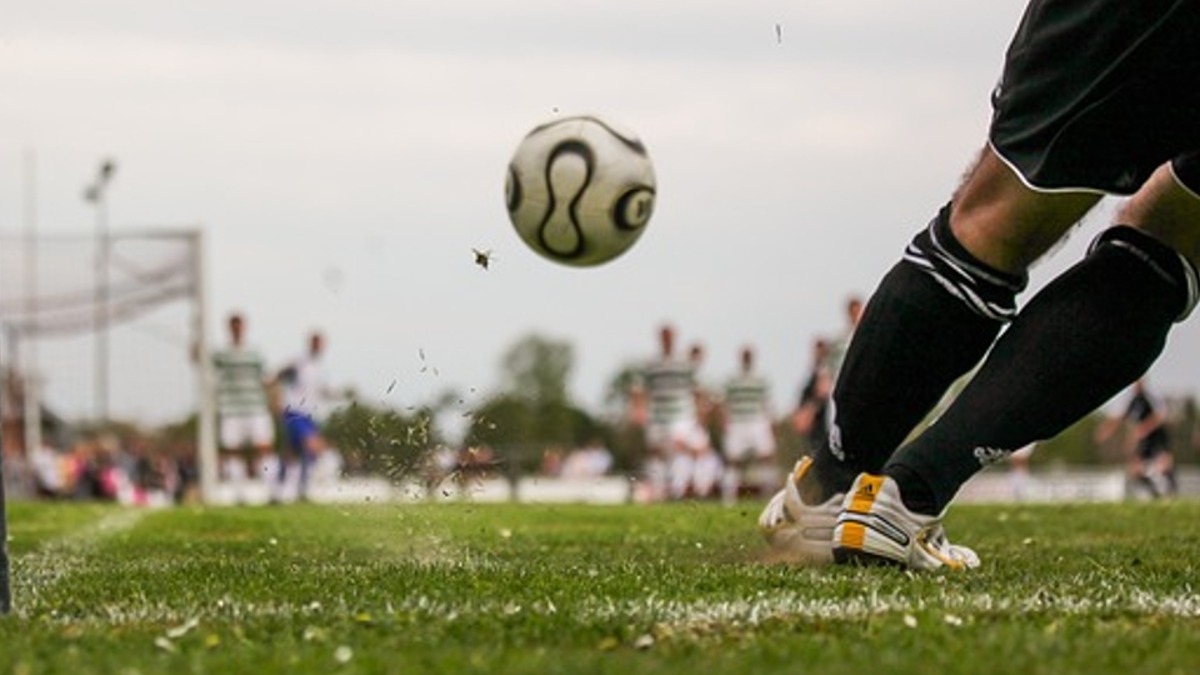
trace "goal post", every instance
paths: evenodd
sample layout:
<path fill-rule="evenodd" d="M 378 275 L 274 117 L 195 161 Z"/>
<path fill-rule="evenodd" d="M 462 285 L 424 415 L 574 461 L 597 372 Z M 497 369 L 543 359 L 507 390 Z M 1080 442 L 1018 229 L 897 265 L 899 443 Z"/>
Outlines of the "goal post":
<path fill-rule="evenodd" d="M 42 442 L 43 412 L 54 411 L 53 417 L 102 429 L 116 422 L 129 422 L 147 430 L 195 415 L 195 437 L 189 444 L 194 448 L 201 498 L 210 499 L 217 476 L 217 463 L 205 234 L 200 227 L 112 229 L 100 234 L 0 233 L 0 330 L 7 343 L 4 369 L 7 389 L 3 409 L 7 433 L 3 439 L 25 457 Z"/>

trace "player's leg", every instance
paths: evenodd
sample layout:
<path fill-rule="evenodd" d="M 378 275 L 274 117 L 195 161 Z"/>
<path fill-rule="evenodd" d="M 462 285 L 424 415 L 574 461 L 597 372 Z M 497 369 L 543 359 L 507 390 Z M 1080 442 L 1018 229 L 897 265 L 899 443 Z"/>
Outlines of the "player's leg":
<path fill-rule="evenodd" d="M 1181 184 L 1177 174 L 1191 175 L 1192 166 L 1176 161 L 1176 168 L 1160 167 L 1120 213 L 1127 222 L 1101 233 L 1085 258 L 1037 294 L 996 344 L 978 373 L 937 423 L 894 457 L 884 471 L 899 483 L 907 507 L 923 514 L 939 514 L 966 480 L 987 464 L 1032 441 L 1052 437 L 1105 402 L 1146 372 L 1163 348 L 1170 326 L 1188 315 L 1198 299 L 1196 265 L 1178 251 L 1200 251 L 1200 199 L 1195 191 Z"/>
<path fill-rule="evenodd" d="M 1001 328 L 1015 313 L 1015 295 L 1026 286 L 1026 268 L 1046 251 L 1099 199 L 1096 195 L 1081 193 L 1043 193 L 1030 189 L 988 147 L 952 201 L 908 246 L 902 260 L 891 269 L 871 298 L 854 336 L 833 392 L 834 419 L 829 441 L 821 446 L 814 457 L 813 479 L 802 482 L 801 493 L 807 503 L 817 503 L 847 488 L 859 472 L 878 472 L 903 440 L 929 412 L 953 382 L 979 363 Z"/>
<path fill-rule="evenodd" d="M 1170 235 L 1186 238 L 1197 207 L 1155 170 L 1163 161 L 1199 144 L 1194 112 L 1200 104 L 1193 76 L 1200 71 L 1199 13 L 1182 1 L 1136 7 L 1117 0 L 1090 0 L 1073 3 L 1031 0 L 1006 58 L 1004 73 L 993 95 L 994 115 L 989 136 L 997 158 L 1015 168 L 1011 176 L 1043 193 L 1086 190 L 1126 194 L 1140 189 L 1135 199 L 1162 206 L 1163 194 L 1170 195 L 1170 210 L 1179 209 L 1178 229 L 1132 221 L 1133 227 L 1115 227 L 1098 238 L 1085 260 L 1037 294 L 993 347 L 979 373 L 939 421 L 890 460 L 883 476 L 859 476 L 834 531 L 835 551 L 874 553 L 912 567 L 963 566 L 963 558 L 952 559 L 941 535 L 939 514 L 964 480 L 980 468 L 1030 441 L 1049 437 L 1111 396 L 1145 370 L 1161 349 L 1169 323 L 1187 312 L 1194 296 L 1195 269 L 1175 251 L 1189 249 Z M 966 250 L 995 269 L 1012 273 L 1035 259 L 1061 232 L 1059 209 L 1086 208 L 1088 196 L 1035 200 L 1007 214 L 1018 188 L 971 180 L 960 194 L 952 231 Z M 906 536 L 889 537 L 889 523 L 907 518 Z M 1013 213 L 1033 218 L 1026 225 L 1012 220 Z"/>
<path fill-rule="evenodd" d="M 1149 482 L 1145 465 L 1140 447 L 1136 447 L 1131 450 L 1126 462 L 1125 499 L 1136 499 L 1145 491 L 1153 496 L 1153 484 Z"/>
<path fill-rule="evenodd" d="M 721 476 L 724 466 L 718 453 L 710 447 L 699 449 L 696 455 L 693 476 L 693 491 L 696 499 L 710 499 L 719 496 L 718 491 Z"/>
<path fill-rule="evenodd" d="M 751 488 L 756 496 L 768 495 L 780 485 L 780 468 L 778 464 L 777 441 L 773 424 L 769 418 L 763 418 L 757 423 L 758 437 L 755 443 L 755 453 L 750 466 L 747 471 Z"/>
<path fill-rule="evenodd" d="M 276 459 L 275 448 L 275 425 L 272 415 L 265 410 L 260 413 L 250 416 L 248 422 L 251 426 L 251 438 L 254 449 L 254 454 L 251 465 L 253 470 L 252 479 L 258 485 L 266 488 L 268 500 L 272 497 L 272 474 L 278 470 L 274 463 Z"/>
<path fill-rule="evenodd" d="M 302 501 L 307 500 L 310 478 L 315 461 L 325 450 L 327 446 L 326 442 L 315 420 L 309 416 L 305 416 L 305 421 L 303 426 L 300 458 L 298 498 Z"/>
<path fill-rule="evenodd" d="M 950 226 L 954 239 L 972 256 L 983 263 L 985 272 L 989 269 L 1024 279 L 1027 269 L 1042 256 L 1099 201 L 1100 195 L 1094 192 L 1072 191 L 1054 192 L 1032 189 L 989 146 L 982 152 L 978 165 L 954 196 Z"/>
<path fill-rule="evenodd" d="M 1200 150 L 1183 154 L 1158 168 L 1142 190 L 1125 203 L 1118 217 L 1119 222 L 1129 224 L 1173 249 L 1190 261 L 1193 266 L 1200 266 L 1200 221 L 1196 220 L 1200 212 Z"/>
<path fill-rule="evenodd" d="M 665 426 L 657 424 L 650 424 L 646 429 L 646 455 L 642 468 L 642 482 L 645 487 L 645 492 L 641 497 L 640 501 L 655 502 L 662 501 L 668 497 L 670 479 L 670 466 L 669 459 L 671 455 L 669 447 L 670 432 Z"/>
<path fill-rule="evenodd" d="M 1139 460 L 1139 470 L 1138 481 L 1152 499 L 1158 499 L 1164 496 L 1164 487 L 1160 484 L 1159 475 L 1157 471 L 1157 457 L 1160 450 L 1152 441 L 1142 440 L 1137 449 Z"/>
<path fill-rule="evenodd" d="M 747 467 L 750 465 L 752 448 L 748 443 L 745 424 L 737 422 L 731 422 L 726 427 L 724 435 L 724 468 L 721 478 L 721 495 L 724 505 L 732 505 L 737 502 L 741 488 L 746 478 Z"/>
<path fill-rule="evenodd" d="M 290 485 L 293 481 L 292 470 L 301 468 L 302 459 L 308 427 L 306 416 L 290 409 L 286 409 L 282 415 L 282 427 L 285 438 L 284 449 L 280 454 L 278 470 L 272 485 L 270 498 L 272 503 L 281 503 L 290 498 Z"/>
<path fill-rule="evenodd" d="M 223 481 L 229 482 L 236 472 L 235 460 L 236 454 L 235 450 L 240 446 L 240 434 L 235 419 L 226 415 L 220 415 L 218 421 L 218 441 L 220 465 L 219 470 L 219 478 Z"/>
<path fill-rule="evenodd" d="M 1175 466 L 1174 455 L 1169 448 L 1164 448 L 1156 458 L 1156 465 L 1158 472 L 1162 477 L 1164 488 L 1164 495 L 1173 497 L 1178 495 L 1178 481 Z"/>
<path fill-rule="evenodd" d="M 250 440 L 245 417 L 240 415 L 228 415 L 221 418 L 219 428 L 221 454 L 221 472 L 233 502 L 239 504 L 246 500 L 246 484 L 249 478 L 248 464 L 245 450 Z"/>
<path fill-rule="evenodd" d="M 668 498 L 672 500 L 680 500 L 687 496 L 692 483 L 693 470 L 695 462 L 691 454 L 684 451 L 676 451 L 670 459 L 668 467 L 669 479 Z"/>
<path fill-rule="evenodd" d="M 796 549 L 804 559 L 822 563 L 832 558 L 832 523 L 842 509 L 842 498 L 859 474 L 880 472 L 898 446 L 942 397 L 949 386 L 979 363 L 1002 327 L 1015 312 L 1015 295 L 1025 287 L 1025 267 L 1042 255 L 1099 198 L 1091 194 L 1043 194 L 1028 187 L 988 147 L 952 201 L 927 228 L 917 234 L 871 298 L 852 339 L 832 396 L 834 417 L 829 436 L 809 462 L 801 460 L 759 518 L 759 527 L 776 548 Z M 962 564 L 977 560 L 971 551 L 946 544 L 946 552 Z"/>

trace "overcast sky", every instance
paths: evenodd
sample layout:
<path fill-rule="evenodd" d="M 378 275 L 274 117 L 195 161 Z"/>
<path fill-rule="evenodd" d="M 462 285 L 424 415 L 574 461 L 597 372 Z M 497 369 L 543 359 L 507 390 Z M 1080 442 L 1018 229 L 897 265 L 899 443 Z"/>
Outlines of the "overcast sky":
<path fill-rule="evenodd" d="M 145 0 L 45 1 L 7 4 L 0 27 L 0 228 L 19 231 L 24 224 L 25 156 L 36 156 L 36 226 L 43 232 L 92 232 L 95 213 L 79 196 L 103 157 L 119 163 L 109 194 L 112 228 L 201 225 L 207 236 L 214 340 L 228 311 L 246 312 L 250 338 L 275 366 L 295 355 L 312 327 L 327 333 L 329 379 L 392 405 L 421 403 L 448 386 L 477 397 L 495 389 L 502 350 L 530 332 L 572 342 L 576 350 L 575 396 L 588 407 L 599 403 L 607 379 L 622 365 L 653 353 L 656 328 L 666 320 L 677 326 L 684 345 L 702 341 L 710 352 L 703 378 L 717 383 L 733 372 L 739 346 L 754 344 L 781 409 L 791 405 L 806 370 L 812 337 L 841 330 L 844 298 L 868 293 L 911 236 L 947 197 L 985 137 L 989 95 L 1024 2 L 845 0 L 608 0 L 604 2 L 445 0 L 166 2 Z M 524 132 L 553 116 L 586 112 L 615 118 L 641 135 L 656 165 L 660 191 L 655 216 L 637 246 L 611 265 L 581 270 L 554 265 L 524 248 L 507 221 L 502 199 L 505 165 Z M 1179 331 L 1154 377 L 1165 392 L 1190 392 L 1200 378 L 1195 323 Z M 92 404 L 83 362 L 57 363 L 43 362 L 53 406 L 84 415 Z M 153 411 L 179 404 L 166 391 L 129 386 L 130 373 L 145 365 L 117 354 L 113 363 L 114 410 Z M 1074 258 L 1101 224 L 1097 218 L 1034 275 L 1034 286 Z M 495 251 L 490 271 L 473 265 L 472 247 Z"/>

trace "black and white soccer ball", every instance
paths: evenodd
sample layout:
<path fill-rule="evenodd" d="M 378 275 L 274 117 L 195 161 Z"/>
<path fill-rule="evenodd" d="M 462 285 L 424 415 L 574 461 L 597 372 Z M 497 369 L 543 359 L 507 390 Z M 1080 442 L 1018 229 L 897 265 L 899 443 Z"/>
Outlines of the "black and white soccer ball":
<path fill-rule="evenodd" d="M 653 212 L 656 190 L 654 168 L 644 145 L 634 133 L 594 116 L 576 116 L 552 120 L 531 130 L 519 144 L 508 166 L 505 194 L 510 220 L 523 241 L 539 254 L 554 261 L 571 266 L 595 266 L 611 260 L 628 250 L 641 237 Z"/>

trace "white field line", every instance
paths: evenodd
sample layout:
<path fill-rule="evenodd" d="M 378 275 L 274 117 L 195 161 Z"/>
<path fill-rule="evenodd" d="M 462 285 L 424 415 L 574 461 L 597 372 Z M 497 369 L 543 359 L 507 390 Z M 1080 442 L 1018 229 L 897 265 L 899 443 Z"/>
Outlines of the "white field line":
<path fill-rule="evenodd" d="M 63 615 L 49 603 L 63 584 L 74 584 L 76 575 L 92 572 L 107 564 L 94 550 L 106 539 L 133 528 L 148 511 L 126 508 L 30 552 L 13 558 L 14 612 L 17 617 L 75 625 L 107 627 L 136 624 L 183 626 L 265 618 L 295 619 L 321 623 L 340 618 L 386 620 L 387 616 L 401 616 L 431 623 L 453 623 L 460 620 L 511 619 L 519 616 L 548 617 L 584 625 L 607 621 L 646 626 L 665 626 L 680 630 L 746 629 L 778 621 L 813 620 L 854 621 L 891 616 L 940 616 L 950 623 L 980 615 L 1006 615 L 1037 614 L 1081 617 L 1118 614 L 1200 619 L 1200 595 L 1187 586 L 1167 592 L 1139 588 L 1135 579 L 1110 579 L 1102 575 L 1084 575 L 1031 593 L 998 595 L 941 588 L 921 593 L 880 595 L 866 583 L 862 594 L 849 598 L 822 598 L 822 594 L 842 593 L 816 573 L 797 580 L 804 590 L 762 591 L 752 597 L 681 600 L 650 596 L 638 599 L 588 598 L 556 602 L 552 596 L 522 605 L 502 597 L 451 598 L 423 596 L 397 598 L 356 596 L 342 599 L 252 602 L 224 596 L 202 604 L 169 598 L 113 598 L 87 615 Z M 441 548 L 424 559 L 424 564 L 462 565 L 486 575 L 489 562 L 458 559 L 451 562 Z M 317 563 L 312 574 L 337 579 L 354 572 L 352 568 Z M 158 571 L 133 561 L 122 573 L 151 574 Z"/>
<path fill-rule="evenodd" d="M 142 509 L 121 509 L 52 541 L 29 553 L 13 557 L 11 571 L 14 595 L 13 602 L 14 615 L 29 617 L 24 608 L 37 605 L 38 599 L 44 592 L 55 589 L 60 583 L 70 583 L 74 573 L 94 567 L 94 549 L 104 540 L 134 527 L 148 511 Z"/>
<path fill-rule="evenodd" d="M 449 624 L 462 620 L 498 619 L 510 620 L 519 615 L 556 618 L 584 625 L 612 620 L 627 624 L 702 630 L 745 629 L 779 621 L 812 620 L 855 621 L 892 616 L 933 616 L 954 624 L 977 615 L 1045 615 L 1082 617 L 1119 614 L 1173 618 L 1200 618 L 1200 597 L 1190 591 L 1166 594 L 1131 588 L 1111 594 L 1087 593 L 1077 595 L 1040 593 L 1025 597 L 945 592 L 927 597 L 867 596 L 844 599 L 807 597 L 792 593 L 764 593 L 753 599 L 679 601 L 654 598 L 627 600 L 596 598 L 557 604 L 550 597 L 524 605 L 500 598 L 483 598 L 446 600 L 420 596 L 385 601 L 385 610 L 352 605 L 350 600 L 337 600 L 332 606 L 318 602 L 250 602 L 224 597 L 202 606 L 179 606 L 166 599 L 123 599 L 96 608 L 95 615 L 66 617 L 46 608 L 34 612 L 40 619 L 86 626 L 116 626 L 125 624 L 190 625 L 269 618 L 323 623 L 338 619 L 366 621 L 386 620 L 390 616 L 412 617 L 424 622 Z M 351 602 L 363 602 L 359 595 Z"/>

